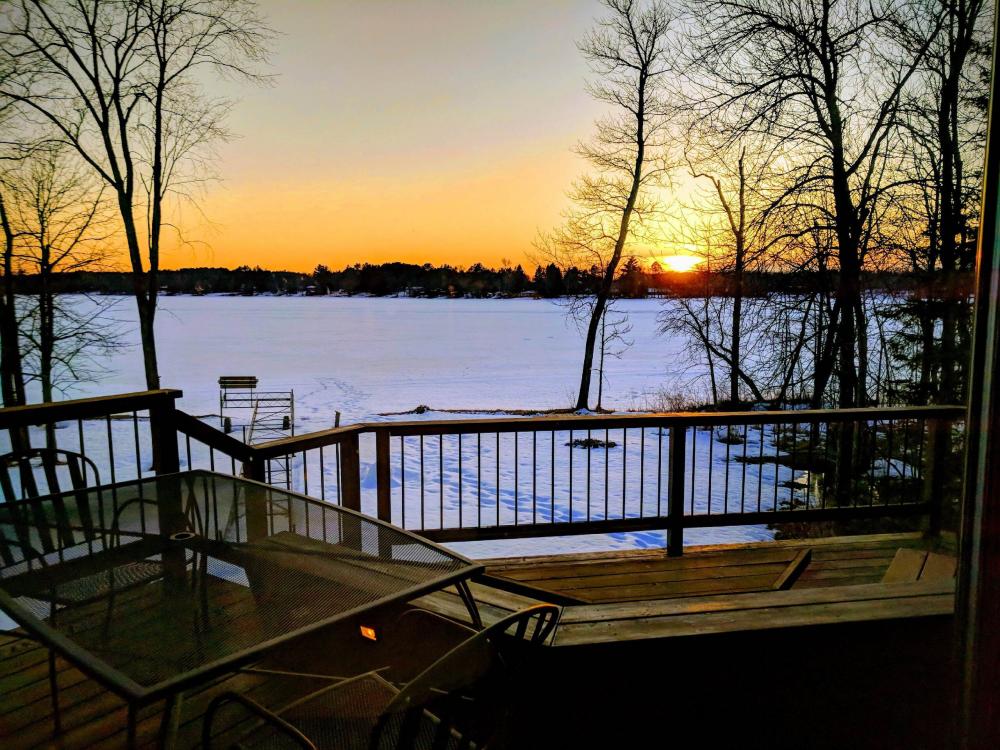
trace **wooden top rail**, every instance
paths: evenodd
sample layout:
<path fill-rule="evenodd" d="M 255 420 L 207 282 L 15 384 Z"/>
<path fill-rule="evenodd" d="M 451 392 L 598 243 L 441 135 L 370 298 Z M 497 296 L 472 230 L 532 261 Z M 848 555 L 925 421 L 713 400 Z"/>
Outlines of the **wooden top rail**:
<path fill-rule="evenodd" d="M 369 432 L 373 425 L 363 424 L 357 424 L 348 426 L 336 428 L 279 439 L 258 444 L 252 447 L 256 458 L 264 459 L 272 458 L 290 453 L 322 447 L 338 443 L 364 432 Z"/>
<path fill-rule="evenodd" d="M 535 417 L 512 417 L 476 419 L 362 423 L 284 438 L 259 444 L 253 447 L 254 458 L 265 459 L 339 443 L 365 433 L 380 433 L 392 436 L 469 434 L 630 428 L 664 426 L 676 427 L 763 424 L 805 424 L 898 419 L 927 419 L 951 421 L 963 418 L 967 410 L 961 406 L 921 406 L 909 407 L 742 412 L 673 412 L 649 414 L 583 415 L 559 415 Z"/>
<path fill-rule="evenodd" d="M 440 434 L 553 431 L 596 429 L 614 429 L 665 426 L 692 427 L 767 424 L 806 424 L 897 419 L 927 419 L 956 420 L 965 417 L 966 409 L 961 406 L 920 406 L 908 407 L 767 411 L 715 412 L 680 412 L 596 415 L 559 415 L 535 417 L 514 417 L 474 419 L 367 423 L 356 425 L 366 432 L 386 431 L 393 436 Z"/>
<path fill-rule="evenodd" d="M 176 389 L 155 390 L 46 403 L 4 408 L 0 409 L 0 429 L 7 429 L 46 424 L 62 421 L 108 416 L 112 414 L 144 410 L 168 404 L 172 407 L 175 400 L 183 396 L 183 391 Z"/>
<path fill-rule="evenodd" d="M 252 460 L 255 454 L 255 448 L 240 441 L 206 424 L 199 419 L 179 410 L 175 414 L 175 426 L 178 431 L 195 439 L 219 451 L 240 461 Z"/>

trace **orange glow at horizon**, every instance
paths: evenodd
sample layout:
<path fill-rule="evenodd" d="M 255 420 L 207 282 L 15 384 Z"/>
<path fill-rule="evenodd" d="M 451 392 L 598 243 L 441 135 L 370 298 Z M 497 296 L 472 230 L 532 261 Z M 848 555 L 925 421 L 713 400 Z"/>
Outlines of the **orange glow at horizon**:
<path fill-rule="evenodd" d="M 169 212 L 170 223 L 180 229 L 163 233 L 161 267 L 260 265 L 268 269 L 307 272 L 322 264 L 336 270 L 355 263 L 396 261 L 467 266 L 477 262 L 496 267 L 506 258 L 532 272 L 537 235 L 562 223 L 566 192 L 583 167 L 572 145 L 588 137 L 604 106 L 592 100 L 582 84 L 588 69 L 575 44 L 595 22 L 596 4 L 569 0 L 454 3 L 450 0 L 319 3 L 314 0 L 261 0 L 261 8 L 278 33 L 266 72 L 275 76 L 273 86 L 256 86 L 220 79 L 208 93 L 235 101 L 225 125 L 239 137 L 217 145 L 215 172 L 224 182 L 205 182 L 193 205 L 183 200 Z"/>
<path fill-rule="evenodd" d="M 659 260 L 662 266 L 665 266 L 668 271 L 683 273 L 691 271 L 696 266 L 704 262 L 704 258 L 698 256 L 685 254 L 679 254 L 678 255 L 662 256 Z"/>

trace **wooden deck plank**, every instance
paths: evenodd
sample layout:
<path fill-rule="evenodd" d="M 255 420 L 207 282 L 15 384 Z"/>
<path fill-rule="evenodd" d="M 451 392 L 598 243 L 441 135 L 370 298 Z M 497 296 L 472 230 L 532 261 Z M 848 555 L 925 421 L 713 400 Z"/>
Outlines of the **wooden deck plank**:
<path fill-rule="evenodd" d="M 639 584 L 609 588 L 576 590 L 575 593 L 582 599 L 596 603 L 603 601 L 621 602 L 643 599 L 660 599 L 699 596 L 714 593 L 734 594 L 770 590 L 782 569 L 763 574 L 749 575 L 727 578 L 703 579 L 691 581 Z"/>
<path fill-rule="evenodd" d="M 497 563 L 487 568 L 490 575 L 528 585 L 535 589 L 590 602 L 610 600 L 605 590 L 615 588 L 623 601 L 649 596 L 695 596 L 724 589 L 701 581 L 727 578 L 733 581 L 732 592 L 761 590 L 768 587 L 760 581 L 739 582 L 740 578 L 774 572 L 776 586 L 812 588 L 834 585 L 828 582 L 835 579 L 841 585 L 854 585 L 878 581 L 899 549 L 919 548 L 927 543 L 920 534 L 893 534 L 816 540 L 810 539 L 732 547 L 714 547 L 693 551 L 680 557 L 668 557 L 660 551 L 641 550 L 632 556 L 600 554 L 550 556 L 540 559 L 520 558 L 512 565 Z M 690 587 L 670 587 L 667 582 L 690 581 Z"/>
<path fill-rule="evenodd" d="M 884 575 L 883 582 L 888 583 L 906 582 L 918 580 L 927 556 L 927 551 L 899 548 Z"/>
<path fill-rule="evenodd" d="M 696 598 L 615 604 L 599 604 L 567 608 L 560 619 L 561 626 L 573 623 L 674 615 L 745 610 L 764 607 L 773 608 L 851 601 L 872 601 L 954 593 L 954 582 L 915 582 L 898 584 L 878 584 L 844 587 L 820 591 L 809 589 L 755 593 L 743 596 L 715 595 Z"/>
<path fill-rule="evenodd" d="M 812 552 L 811 548 L 805 548 L 799 550 L 792 561 L 788 564 L 776 581 L 772 584 L 772 588 L 776 590 L 785 590 L 790 589 L 799 578 L 806 567 L 810 564 Z"/>
<path fill-rule="evenodd" d="M 521 566 L 513 569 L 497 566 L 488 568 L 488 573 L 530 583 L 540 579 L 553 580 L 605 575 L 606 571 L 614 570 L 615 574 L 641 573 L 665 570 L 690 571 L 689 576 L 710 575 L 712 569 L 768 563 L 785 564 L 795 559 L 798 550 L 782 548 L 777 550 L 762 550 L 728 553 L 715 552 L 677 557 L 662 556 L 637 560 L 590 561 L 570 564 L 547 564 L 530 567 Z"/>
<path fill-rule="evenodd" d="M 554 580 L 546 579 L 535 581 L 535 585 L 541 588 L 548 588 L 575 596 L 575 591 L 587 589 L 598 589 L 628 585 L 711 580 L 770 574 L 775 578 L 785 571 L 791 561 L 779 561 L 716 567 L 705 569 L 679 569 L 666 565 L 649 568 L 642 572 L 621 571 L 617 565 L 605 568 L 602 573 L 576 577 L 566 577 Z"/>
<path fill-rule="evenodd" d="M 957 566 L 957 561 L 955 557 L 940 554 L 932 552 L 928 554 L 923 568 L 921 572 L 920 580 L 948 580 L 955 577 Z"/>
<path fill-rule="evenodd" d="M 709 552 L 739 551 L 761 549 L 812 547 L 815 555 L 821 555 L 824 548 L 842 548 L 849 546 L 857 549 L 870 548 L 874 549 L 890 547 L 894 549 L 903 546 L 924 544 L 924 538 L 921 532 L 899 532 L 901 533 L 857 535 L 846 537 L 832 537 L 708 545 L 694 545 L 685 547 L 684 557 Z M 666 550 L 662 548 L 639 550 L 621 550 L 485 559 L 481 561 L 488 566 L 501 565 L 506 567 L 533 566 L 547 562 L 567 562 L 595 560 L 609 560 L 623 558 L 666 557 Z"/>
<path fill-rule="evenodd" d="M 661 618 L 648 618 L 560 625 L 554 645 L 560 647 L 575 646 L 605 642 L 715 634 L 730 632 L 823 625 L 853 621 L 863 621 L 952 614 L 954 606 L 954 594 L 940 594 L 932 596 L 920 596 L 875 601 L 844 602 L 736 611 L 717 615 L 695 614 Z"/>

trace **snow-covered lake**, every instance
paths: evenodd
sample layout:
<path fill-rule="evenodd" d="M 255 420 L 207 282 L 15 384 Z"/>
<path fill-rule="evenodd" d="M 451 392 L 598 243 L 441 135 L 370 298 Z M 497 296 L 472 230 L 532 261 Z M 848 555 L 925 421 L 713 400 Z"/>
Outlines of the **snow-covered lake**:
<path fill-rule="evenodd" d="M 180 409 L 206 418 L 219 412 L 217 377 L 221 375 L 256 375 L 264 390 L 294 390 L 297 434 L 332 427 L 336 410 L 341 412 L 342 424 L 389 419 L 467 418 L 472 410 L 565 408 L 574 402 L 582 353 L 582 335 L 557 302 L 530 299 L 498 300 L 314 297 L 173 297 L 162 297 L 156 325 L 162 386 L 183 389 Z M 657 333 L 657 317 L 664 303 L 653 300 L 630 300 L 617 303 L 630 317 L 632 346 L 619 358 L 606 359 L 605 407 L 623 410 L 653 408 L 663 390 L 678 390 L 688 378 L 682 344 Z M 76 384 L 66 396 L 73 397 L 144 390 L 144 381 L 133 300 L 124 297 L 112 308 L 128 344 L 99 364 L 103 374 L 99 381 Z M 474 556 L 522 554 L 663 545 L 663 532 L 640 532 L 607 535 L 455 544 L 459 550 Z M 519 480 L 511 465 L 505 465 L 492 503 L 517 514 L 532 481 L 522 466 Z M 763 527 L 688 530 L 687 543 L 733 542 L 768 539 L 772 533 Z M 454 467 L 455 450 L 444 466 L 449 480 L 441 496 L 450 512 L 468 502 L 468 496 L 457 492 L 457 475 L 465 476 L 465 493 L 472 485 L 471 460 Z M 374 496 L 374 455 L 362 445 L 362 491 Z M 573 471 L 577 488 L 589 474 L 587 451 L 580 451 Z M 571 450 L 563 447 L 564 436 L 557 433 L 560 458 L 554 459 L 556 472 L 564 472 Z M 412 483 L 417 463 L 415 446 L 407 445 L 405 477 Z M 650 456 L 660 438 L 652 428 L 643 434 L 642 441 Z M 424 404 L 432 409 L 418 417 L 384 415 L 409 410 Z M 621 473 L 611 456 L 609 485 L 621 488 Z M 406 497 L 406 517 L 411 520 L 417 498 L 411 486 Z M 628 472 L 629 496 L 638 496 L 638 481 L 634 468 Z M 483 472 L 494 473 L 495 457 L 485 448 Z M 402 505 L 398 470 L 393 471 L 393 499 Z M 556 492 L 554 517 L 559 518 L 558 504 L 566 499 L 576 519 L 572 497 L 563 498 Z M 773 467 L 759 479 L 774 486 Z M 706 433 L 696 440 L 702 451 L 711 440 Z M 119 428 L 129 440 L 132 425 L 124 423 Z M 605 494 L 601 486 L 593 485 L 596 499 Z M 647 488 L 656 482 L 656 474 L 646 477 Z M 639 442 L 633 433 L 630 451 L 635 451 Z M 318 467 L 309 467 L 315 482 Z M 441 488 L 428 486 L 436 496 Z M 84 297 L 74 303 L 90 304 Z"/>
<path fill-rule="evenodd" d="M 162 384 L 184 390 L 181 407 L 193 414 L 217 413 L 219 375 L 256 374 L 263 389 L 295 391 L 297 425 L 301 432 L 330 426 L 336 409 L 346 422 L 361 421 L 380 413 L 402 411 L 424 404 L 436 409 L 547 409 L 571 406 L 575 400 L 584 339 L 557 302 L 529 299 L 497 300 L 336 297 L 161 297 L 156 326 Z M 620 359 L 607 358 L 604 406 L 621 409 L 641 408 L 678 372 L 679 345 L 657 334 L 656 318 L 662 303 L 652 300 L 627 300 L 616 304 L 630 315 L 632 345 Z M 75 395 L 142 390 L 144 383 L 133 301 L 124 297 L 114 309 L 131 345 L 106 361 L 106 375 L 100 382 L 83 384 L 74 389 Z"/>

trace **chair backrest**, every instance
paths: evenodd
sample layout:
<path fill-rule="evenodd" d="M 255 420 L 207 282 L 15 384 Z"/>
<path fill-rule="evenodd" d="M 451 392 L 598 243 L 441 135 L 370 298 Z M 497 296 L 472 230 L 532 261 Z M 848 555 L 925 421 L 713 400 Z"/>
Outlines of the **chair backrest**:
<path fill-rule="evenodd" d="M 55 449 L 39 448 L 0 456 L 0 486 L 4 502 L 0 504 L 0 564 L 11 565 L 70 548 L 78 544 L 92 542 L 96 533 L 88 495 L 84 490 L 100 483 L 97 467 L 91 460 L 81 454 Z M 74 503 L 64 494 L 76 490 Z M 69 483 L 60 482 L 60 474 L 68 475 Z M 40 461 L 40 466 L 35 466 L 34 461 Z"/>
<path fill-rule="evenodd" d="M 99 471 L 93 461 L 81 454 L 59 449 L 37 448 L 0 456 L 0 488 L 5 502 L 37 497 L 100 485 Z M 60 473 L 70 481 L 67 487 L 60 479 Z M 41 466 L 34 466 L 37 460 Z M 37 468 L 42 470 L 39 475 Z"/>
<path fill-rule="evenodd" d="M 542 603 L 517 612 L 476 633 L 441 657 L 406 685 L 386 708 L 373 734 L 371 748 L 388 748 L 461 748 L 481 746 L 502 723 L 510 703 L 515 651 L 518 647 L 537 645 L 545 641 L 556 625 L 559 607 Z"/>

